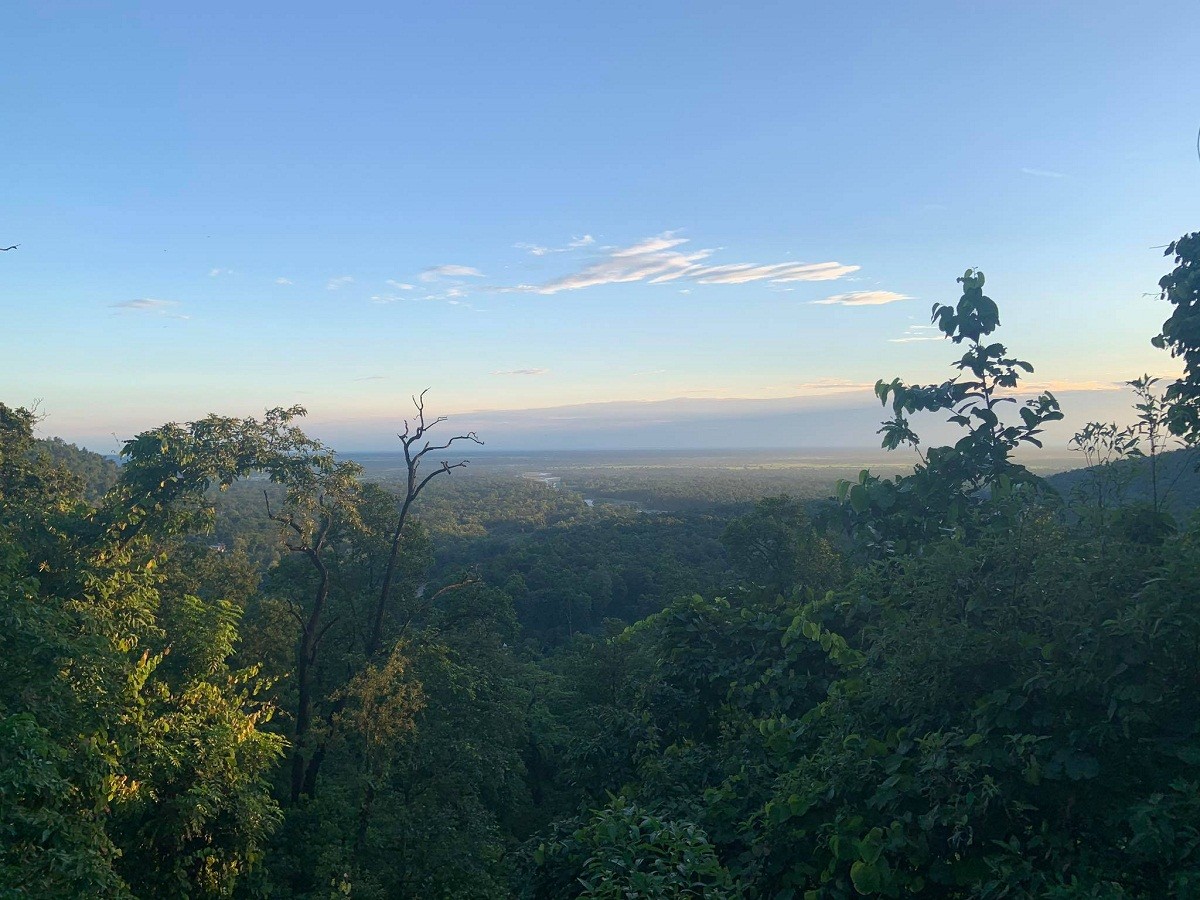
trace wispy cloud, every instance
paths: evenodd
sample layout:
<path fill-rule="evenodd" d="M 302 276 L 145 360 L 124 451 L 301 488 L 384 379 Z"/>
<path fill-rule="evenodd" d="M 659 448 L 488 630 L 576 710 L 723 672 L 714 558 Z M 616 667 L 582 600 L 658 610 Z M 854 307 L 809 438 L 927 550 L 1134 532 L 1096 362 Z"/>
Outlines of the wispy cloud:
<path fill-rule="evenodd" d="M 337 291 L 346 286 L 354 283 L 355 280 L 353 276 L 345 275 L 331 278 L 327 281 L 326 288 L 331 291 Z"/>
<path fill-rule="evenodd" d="M 451 300 L 460 299 L 468 296 L 467 290 L 459 286 L 451 286 L 442 291 L 432 294 L 425 295 L 420 298 L 423 300 Z"/>
<path fill-rule="evenodd" d="M 275 280 L 275 284 L 280 285 L 289 286 L 295 284 L 292 280 L 285 277 L 280 277 Z"/>
<path fill-rule="evenodd" d="M 655 236 L 647 238 L 627 248 L 612 248 L 610 252 L 611 256 L 619 258 L 624 257 L 636 257 L 668 250 L 688 242 L 687 238 L 677 238 L 674 231 L 668 231 Z M 702 251 L 707 254 L 713 251 Z"/>
<path fill-rule="evenodd" d="M 511 370 L 495 371 L 491 373 L 494 376 L 540 376 L 548 374 L 550 370 L 547 368 L 525 368 Z"/>
<path fill-rule="evenodd" d="M 689 242 L 686 238 L 677 237 L 674 232 L 665 232 L 624 248 L 607 248 L 603 257 L 575 272 L 539 285 L 520 285 L 500 290 L 548 295 L 602 285 L 638 282 L 656 284 L 682 279 L 701 284 L 742 284 L 759 281 L 777 284 L 800 281 L 820 281 L 835 280 L 858 270 L 858 266 L 841 264 L 837 262 L 807 263 L 788 262 L 771 264 L 743 263 L 712 265 L 706 262 L 716 251 L 711 249 L 687 251 L 676 249 Z"/>
<path fill-rule="evenodd" d="M 147 298 L 139 298 L 111 304 L 114 308 L 142 311 L 162 311 L 177 305 L 177 301 L 166 300 Z"/>
<path fill-rule="evenodd" d="M 370 299 L 373 303 L 383 304 L 422 301 L 444 302 L 450 305 L 471 307 L 464 299 L 470 295 L 462 285 L 450 285 L 442 290 L 431 293 L 420 295 L 410 293 L 402 294 L 393 293 L 372 295 Z"/>
<path fill-rule="evenodd" d="M 396 293 L 386 293 L 374 295 L 370 298 L 372 302 L 383 304 L 419 299 L 434 299 L 434 295 L 427 295 L 423 297 L 418 297 L 409 292 L 416 290 L 415 285 L 392 279 L 388 279 L 385 283 L 396 291 L 406 292 L 402 294 Z M 452 287 L 445 293 L 449 293 L 460 289 Z"/>
<path fill-rule="evenodd" d="M 187 320 L 190 316 L 172 312 L 178 305 L 178 301 L 148 298 L 138 298 L 111 304 L 113 308 L 124 311 L 153 314 L 173 318 Z"/>
<path fill-rule="evenodd" d="M 214 268 L 209 271 L 209 277 L 216 277 L 233 274 L 232 270 L 220 268 Z"/>
<path fill-rule="evenodd" d="M 371 375 L 369 376 L 364 376 L 353 379 L 353 381 L 358 382 L 375 381 L 384 380 L 386 376 L 380 375 Z"/>
<path fill-rule="evenodd" d="M 1065 178 L 1065 174 L 1057 171 L 1028 167 L 1023 167 L 1019 170 L 1024 174 L 1037 177 L 1058 179 Z"/>
<path fill-rule="evenodd" d="M 419 276 L 422 281 L 429 282 L 437 281 L 443 278 L 470 277 L 482 277 L 483 273 L 476 268 L 464 265 L 448 264 L 428 268 L 422 271 Z"/>
<path fill-rule="evenodd" d="M 869 306 L 884 305 L 903 300 L 914 299 L 906 295 L 890 291 L 874 290 L 870 291 L 858 291 L 833 295 L 820 300 L 810 302 L 816 305 Z"/>
<path fill-rule="evenodd" d="M 889 342 L 896 343 L 931 342 L 940 342 L 946 339 L 936 326 L 930 325 L 909 325 L 901 336 L 889 339 Z"/>
<path fill-rule="evenodd" d="M 657 375 L 666 373 L 667 369 L 657 369 L 653 370 L 649 370 L 630 373 L 630 377 L 643 377 Z"/>
<path fill-rule="evenodd" d="M 822 281 L 835 280 L 860 268 L 856 266 L 849 266 L 836 262 L 810 264 L 783 263 L 770 265 L 738 264 L 708 267 L 691 276 L 700 284 L 742 284 L 754 281 L 765 280 L 773 284 L 803 281 Z"/>
<path fill-rule="evenodd" d="M 595 239 L 589 233 L 579 237 L 575 237 L 563 247 L 552 247 L 529 243 L 516 243 L 514 247 L 528 251 L 532 256 L 543 256 L 556 253 L 561 253 L 590 246 L 595 243 Z"/>

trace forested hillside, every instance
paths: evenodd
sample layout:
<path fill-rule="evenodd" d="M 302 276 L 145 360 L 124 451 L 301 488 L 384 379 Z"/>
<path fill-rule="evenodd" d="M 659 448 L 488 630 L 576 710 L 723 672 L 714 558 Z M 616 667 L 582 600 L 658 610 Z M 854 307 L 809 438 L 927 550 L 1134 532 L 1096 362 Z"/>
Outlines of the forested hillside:
<path fill-rule="evenodd" d="M 522 477 L 468 477 L 475 439 L 426 414 L 423 394 L 399 441 L 402 466 L 379 480 L 302 431 L 303 409 L 166 424 L 126 442 L 120 468 L 59 442 L 37 442 L 31 412 L 0 404 L 0 897 L 549 898 L 1151 898 L 1200 896 L 1200 544 L 1190 454 L 1200 438 L 1200 232 L 1172 243 L 1162 291 L 1170 316 L 1155 341 L 1186 364 L 1179 382 L 1135 381 L 1135 425 L 1091 424 L 1074 438 L 1088 469 L 1045 480 L 1015 459 L 1063 415 L 1054 394 L 1021 390 L 1033 367 L 995 339 L 1001 313 L 974 269 L 959 278 L 959 300 L 934 306 L 932 321 L 959 358 L 941 384 L 879 381 L 885 449 L 917 449 L 917 464 L 748 502 L 726 477 L 622 480 L 592 471 L 561 491 Z M 912 421 L 919 412 L 949 418 L 961 436 L 947 447 L 923 444 Z"/>
<path fill-rule="evenodd" d="M 1148 460 L 1140 456 L 1117 458 L 1109 463 L 1079 468 L 1049 476 L 1046 481 L 1067 498 L 1086 503 L 1104 500 L 1116 505 L 1159 505 L 1182 522 L 1200 507 L 1200 476 L 1197 469 L 1200 456 L 1192 446 L 1163 451 L 1152 468 Z"/>
<path fill-rule="evenodd" d="M 68 470 L 80 478 L 85 499 L 92 501 L 97 500 L 116 484 L 119 474 L 118 464 L 112 459 L 65 442 L 58 438 L 48 438 L 35 441 L 32 453 L 47 455 L 54 465 Z"/>

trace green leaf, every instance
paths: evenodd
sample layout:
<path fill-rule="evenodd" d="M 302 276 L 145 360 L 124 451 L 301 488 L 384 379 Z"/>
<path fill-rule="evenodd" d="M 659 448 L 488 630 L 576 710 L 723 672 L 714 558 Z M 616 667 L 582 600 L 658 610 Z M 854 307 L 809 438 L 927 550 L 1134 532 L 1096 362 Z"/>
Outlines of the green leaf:
<path fill-rule="evenodd" d="M 855 889 L 859 894 L 866 895 L 877 893 L 883 888 L 883 877 L 882 873 L 876 864 L 870 864 L 860 860 L 852 864 L 850 871 L 850 876 Z"/>
<path fill-rule="evenodd" d="M 864 838 L 859 841 L 858 849 L 861 860 L 867 864 L 874 865 L 881 856 L 883 848 L 883 831 L 878 828 L 873 828 Z"/>

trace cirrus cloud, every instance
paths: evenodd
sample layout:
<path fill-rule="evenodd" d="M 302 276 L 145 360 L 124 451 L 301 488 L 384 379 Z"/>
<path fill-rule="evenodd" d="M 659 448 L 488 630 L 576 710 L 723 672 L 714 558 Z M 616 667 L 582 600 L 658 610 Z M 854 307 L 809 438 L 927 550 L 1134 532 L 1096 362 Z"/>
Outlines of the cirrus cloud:
<path fill-rule="evenodd" d="M 835 280 L 859 270 L 859 266 L 832 262 L 810 263 L 787 262 L 770 264 L 742 263 L 712 265 L 707 262 L 716 251 L 711 249 L 684 250 L 679 248 L 690 242 L 669 230 L 626 247 L 605 247 L 605 255 L 579 270 L 541 284 L 526 284 L 500 289 L 505 292 L 530 293 L 546 295 L 604 285 L 638 282 L 657 284 L 681 279 L 699 284 L 743 284 L 759 281 L 774 284 L 804 281 L 822 281 Z"/>
<path fill-rule="evenodd" d="M 1022 167 L 1020 171 L 1024 174 L 1036 177 L 1057 179 L 1066 178 L 1065 174 L 1057 171 L 1030 167 Z"/>
<path fill-rule="evenodd" d="M 115 308 L 140 311 L 148 311 L 161 312 L 177 305 L 177 301 L 148 298 L 138 298 L 111 304 Z"/>
<path fill-rule="evenodd" d="M 594 237 L 588 233 L 580 237 L 574 237 L 564 247 L 552 247 L 524 242 L 515 244 L 514 248 L 526 250 L 533 256 L 545 256 L 551 254 L 568 252 L 572 250 L 587 247 L 595 243 Z"/>
<path fill-rule="evenodd" d="M 490 373 L 494 376 L 539 376 L 548 374 L 550 370 L 547 368 L 525 368 L 519 369 L 496 371 Z"/>
<path fill-rule="evenodd" d="M 111 304 L 111 307 L 124 312 L 129 312 L 154 314 L 171 318 L 186 320 L 190 316 L 172 312 L 178 305 L 178 301 L 150 298 L 138 298 Z"/>
<path fill-rule="evenodd" d="M 447 264 L 427 268 L 420 273 L 419 277 L 422 281 L 431 282 L 445 278 L 468 277 L 482 277 L 483 273 L 475 267 L 455 264 Z"/>
<path fill-rule="evenodd" d="M 936 326 L 930 325 L 909 325 L 902 335 L 888 340 L 893 343 L 938 342 L 944 341 L 946 338 Z"/>
<path fill-rule="evenodd" d="M 910 296 L 890 291 L 872 290 L 870 291 L 859 291 L 832 295 L 820 300 L 810 302 L 815 305 L 866 306 L 876 306 L 889 304 L 894 302 L 912 299 Z"/>

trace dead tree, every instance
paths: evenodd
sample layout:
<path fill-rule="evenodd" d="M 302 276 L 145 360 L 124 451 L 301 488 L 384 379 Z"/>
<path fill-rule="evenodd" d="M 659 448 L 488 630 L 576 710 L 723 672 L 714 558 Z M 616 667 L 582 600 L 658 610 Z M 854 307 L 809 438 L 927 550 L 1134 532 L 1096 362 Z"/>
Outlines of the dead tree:
<path fill-rule="evenodd" d="M 443 460 L 436 468 L 423 475 L 420 470 L 422 461 L 428 454 L 448 449 L 456 442 L 467 441 L 482 445 L 482 441 L 472 432 L 448 438 L 444 443 L 435 445 L 426 439 L 428 431 L 447 419 L 441 416 L 428 422 L 425 417 L 424 400 L 427 389 L 413 399 L 417 414 L 413 421 L 405 420 L 405 429 L 399 436 L 406 461 L 406 486 L 389 543 L 389 553 L 380 591 L 376 599 L 364 645 L 363 664 L 369 664 L 383 646 L 385 617 L 393 587 L 400 554 L 404 529 L 413 505 L 424 488 L 437 476 L 468 465 L 467 459 L 452 463 Z M 327 751 L 327 742 L 323 739 L 314 749 L 306 765 L 300 762 L 300 769 L 293 767 L 293 801 L 301 795 L 315 797 L 319 774 Z M 346 700 L 343 695 L 332 704 L 324 717 L 327 726 L 331 729 Z M 435 594 L 434 599 L 449 590 L 475 583 L 475 579 L 469 578 L 457 584 L 448 586 Z"/>
<path fill-rule="evenodd" d="M 389 555 L 379 595 L 376 602 L 371 628 L 365 648 L 368 660 L 382 647 L 384 618 L 392 589 L 401 546 L 403 531 L 413 504 L 424 489 L 435 477 L 466 466 L 469 461 L 463 460 L 453 463 L 443 460 L 437 468 L 422 476 L 419 469 L 426 455 L 448 449 L 456 442 L 469 441 L 480 445 L 484 444 L 473 431 L 450 437 L 444 443 L 435 445 L 425 439 L 429 431 L 447 419 L 443 415 L 426 422 L 424 402 L 427 389 L 413 399 L 417 416 L 412 422 L 405 420 L 404 432 L 398 435 L 404 452 L 406 467 L 406 489 L 400 507 L 391 540 Z"/>

